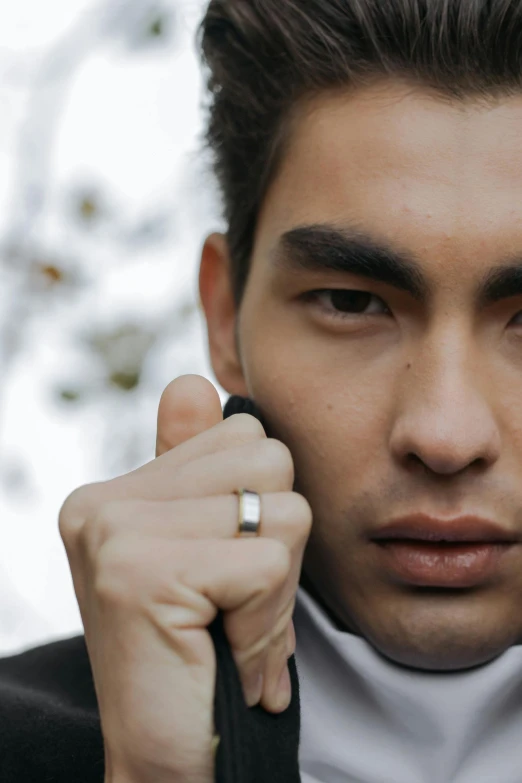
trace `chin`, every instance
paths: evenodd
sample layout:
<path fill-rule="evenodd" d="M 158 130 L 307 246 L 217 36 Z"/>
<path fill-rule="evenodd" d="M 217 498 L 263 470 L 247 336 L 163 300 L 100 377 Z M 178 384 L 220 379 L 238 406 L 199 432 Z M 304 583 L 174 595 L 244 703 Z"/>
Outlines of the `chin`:
<path fill-rule="evenodd" d="M 513 645 L 519 643 L 514 631 L 513 623 L 501 625 L 502 611 L 495 615 L 490 614 L 490 609 L 480 611 L 477 607 L 448 605 L 448 601 L 458 601 L 458 598 L 447 596 L 427 606 L 391 611 L 389 607 L 381 625 L 376 625 L 377 616 L 373 615 L 371 625 L 364 628 L 364 636 L 380 655 L 396 664 L 410 668 L 427 671 L 461 671 L 484 665 L 495 659 Z M 442 599 L 446 606 L 439 605 Z"/>

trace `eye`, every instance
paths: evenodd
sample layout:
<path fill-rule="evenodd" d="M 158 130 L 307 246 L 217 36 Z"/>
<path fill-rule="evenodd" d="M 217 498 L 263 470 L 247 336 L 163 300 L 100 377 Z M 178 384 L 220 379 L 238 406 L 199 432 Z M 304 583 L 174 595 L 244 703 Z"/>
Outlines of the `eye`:
<path fill-rule="evenodd" d="M 510 321 L 510 325 L 514 324 L 516 326 L 521 326 L 522 324 L 522 311 L 519 311 L 513 318 L 511 322 Z"/>
<path fill-rule="evenodd" d="M 309 292 L 305 297 L 311 302 L 317 304 L 323 312 L 333 317 L 344 318 L 353 315 L 367 315 L 392 314 L 385 302 L 379 297 L 374 294 L 359 290 L 337 289 L 326 289 Z"/>

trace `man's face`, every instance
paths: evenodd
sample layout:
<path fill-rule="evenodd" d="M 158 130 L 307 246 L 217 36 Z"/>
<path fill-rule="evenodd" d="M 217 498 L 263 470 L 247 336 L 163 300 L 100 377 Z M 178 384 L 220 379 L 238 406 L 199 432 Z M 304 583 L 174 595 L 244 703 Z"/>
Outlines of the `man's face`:
<path fill-rule="evenodd" d="M 303 108 L 295 122 L 286 154 L 260 212 L 250 275 L 237 319 L 244 393 L 254 398 L 265 415 L 272 435 L 289 445 L 296 467 L 296 487 L 311 503 L 314 521 L 303 569 L 318 595 L 343 627 L 366 638 L 378 651 L 398 662 L 425 669 L 460 669 L 486 662 L 522 640 L 522 545 L 512 546 L 491 574 L 470 587 L 429 588 L 409 583 L 391 569 L 371 535 L 391 520 L 418 512 L 446 520 L 470 514 L 489 519 L 522 538 L 522 282 L 499 283 L 487 297 L 486 278 L 522 254 L 522 96 L 486 106 L 471 102 L 453 104 L 397 83 L 386 83 L 355 94 L 322 95 Z M 342 243 L 354 228 L 388 250 L 376 265 L 374 253 L 367 258 L 367 274 L 359 263 L 365 258 Z M 390 271 L 398 253 L 416 263 L 403 288 Z"/>

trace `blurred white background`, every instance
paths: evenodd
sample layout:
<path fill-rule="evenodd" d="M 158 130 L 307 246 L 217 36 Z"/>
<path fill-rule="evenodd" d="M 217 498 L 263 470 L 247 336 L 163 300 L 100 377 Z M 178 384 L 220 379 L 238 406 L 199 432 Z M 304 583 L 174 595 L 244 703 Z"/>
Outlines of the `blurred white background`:
<path fill-rule="evenodd" d="M 196 372 L 214 380 L 208 362 L 203 320 L 198 307 L 197 276 L 200 249 L 206 232 L 223 227 L 207 155 L 203 154 L 203 79 L 195 42 L 196 29 L 206 5 L 206 0 L 20 0 L 0 6 L 0 364 L 0 656 L 83 631 L 65 553 L 58 531 L 58 512 L 67 495 L 79 485 L 120 475 L 154 458 L 157 407 L 163 389 L 176 375 Z"/>

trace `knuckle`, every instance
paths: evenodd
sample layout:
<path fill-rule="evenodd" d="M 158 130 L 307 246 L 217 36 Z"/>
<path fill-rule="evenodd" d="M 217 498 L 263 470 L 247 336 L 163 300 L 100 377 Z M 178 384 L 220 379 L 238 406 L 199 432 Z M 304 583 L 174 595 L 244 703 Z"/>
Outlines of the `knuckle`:
<path fill-rule="evenodd" d="M 71 544 L 79 532 L 82 528 L 97 495 L 97 490 L 101 482 L 94 482 L 96 483 L 87 484 L 77 488 L 67 496 L 60 509 L 58 517 L 58 525 L 60 534 L 62 539 L 66 545 Z"/>
<path fill-rule="evenodd" d="M 128 519 L 131 512 L 125 513 L 125 507 L 129 505 L 128 501 L 107 500 L 97 507 L 90 515 L 79 534 L 79 539 L 82 549 L 92 559 L 105 543 L 119 533 L 122 527 L 121 520 Z"/>
<path fill-rule="evenodd" d="M 231 415 L 228 420 L 226 420 L 231 428 L 242 435 L 246 437 L 247 440 L 257 440 L 266 438 L 266 433 L 260 421 L 250 414 L 242 413 Z"/>
<path fill-rule="evenodd" d="M 101 505 L 91 519 L 90 524 L 91 530 L 95 535 L 99 546 L 119 532 L 122 527 L 122 521 L 128 519 L 133 510 L 132 504 L 127 501 L 112 500 L 108 500 Z"/>
<path fill-rule="evenodd" d="M 312 519 L 312 512 L 309 503 L 303 496 L 296 492 L 291 491 L 287 492 L 275 493 L 270 497 L 270 509 L 273 522 L 287 537 L 293 546 L 297 545 L 301 546 L 303 539 L 308 538 L 311 529 Z"/>
<path fill-rule="evenodd" d="M 294 479 L 294 465 L 292 456 L 288 447 L 280 441 L 269 437 L 264 445 L 264 457 L 270 469 L 283 479 L 286 485 L 293 485 Z"/>
<path fill-rule="evenodd" d="M 286 582 L 291 568 L 291 556 L 287 546 L 275 539 L 263 539 L 263 560 L 262 575 L 264 582 L 264 586 L 269 590 L 280 587 Z"/>
<path fill-rule="evenodd" d="M 140 559 L 136 546 L 128 540 L 118 537 L 109 540 L 101 546 L 97 554 L 93 580 L 93 591 L 101 603 L 115 604 L 124 604 L 128 602 L 137 587 L 137 569 Z"/>
<path fill-rule="evenodd" d="M 313 517 L 311 506 L 304 496 L 296 492 L 291 493 L 294 510 L 294 517 L 301 534 L 307 537 L 310 533 L 312 525 Z"/>
<path fill-rule="evenodd" d="M 266 435 L 262 425 L 259 421 L 249 414 L 235 414 L 223 421 L 223 434 L 226 439 L 226 444 L 228 448 L 234 448 L 244 446 L 266 439 Z"/>
<path fill-rule="evenodd" d="M 277 620 L 272 633 L 271 640 L 271 645 L 273 648 L 282 652 L 286 650 L 288 643 L 288 620 L 283 616 Z"/>
<path fill-rule="evenodd" d="M 253 639 L 249 640 L 241 636 L 234 650 L 234 655 L 237 665 L 243 669 L 250 668 L 261 668 L 261 662 L 266 659 L 268 649 L 271 642 L 271 635 L 270 630 L 262 627 L 257 629 Z"/>

